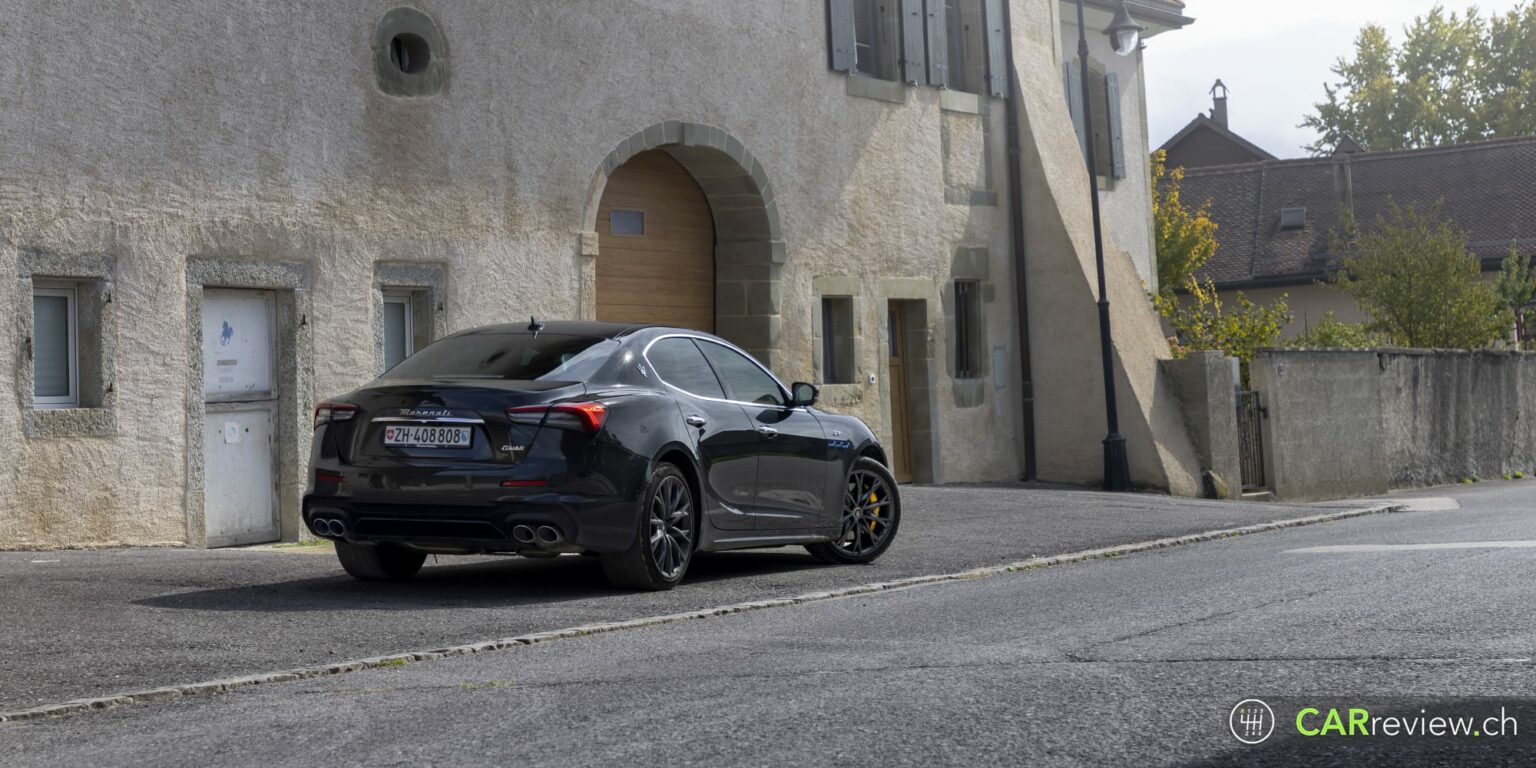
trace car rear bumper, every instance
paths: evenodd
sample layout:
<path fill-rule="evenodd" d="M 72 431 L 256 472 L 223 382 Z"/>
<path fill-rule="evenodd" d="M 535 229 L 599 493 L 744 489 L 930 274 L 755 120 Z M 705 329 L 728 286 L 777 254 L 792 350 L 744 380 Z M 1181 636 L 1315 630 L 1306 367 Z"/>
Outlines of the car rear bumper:
<path fill-rule="evenodd" d="M 588 551 L 606 553 L 626 551 L 632 545 L 638 526 L 638 505 L 634 500 L 546 492 L 511 497 L 500 493 L 477 504 L 458 497 L 451 506 L 403 493 L 392 499 L 372 498 L 366 501 L 346 496 L 310 493 L 303 498 L 303 522 L 312 532 L 325 538 L 360 543 L 390 542 L 408 544 L 428 551 L 455 552 L 565 552 Z M 536 532 L 546 526 L 558 532 L 557 541 L 519 539 L 518 533 Z M 318 519 L 326 522 L 325 531 L 315 524 Z"/>

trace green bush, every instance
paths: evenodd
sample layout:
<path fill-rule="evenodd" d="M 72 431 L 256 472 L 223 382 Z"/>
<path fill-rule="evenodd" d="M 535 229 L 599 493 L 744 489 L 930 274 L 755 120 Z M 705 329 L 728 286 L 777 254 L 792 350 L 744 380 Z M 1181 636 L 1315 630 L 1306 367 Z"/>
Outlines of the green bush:
<path fill-rule="evenodd" d="M 1327 312 L 1317 324 L 1310 327 L 1302 334 L 1286 342 L 1285 346 L 1293 348 L 1310 349 L 1364 349 L 1385 346 L 1384 341 L 1366 330 L 1363 324 L 1345 323 L 1337 319 L 1333 312 Z"/>

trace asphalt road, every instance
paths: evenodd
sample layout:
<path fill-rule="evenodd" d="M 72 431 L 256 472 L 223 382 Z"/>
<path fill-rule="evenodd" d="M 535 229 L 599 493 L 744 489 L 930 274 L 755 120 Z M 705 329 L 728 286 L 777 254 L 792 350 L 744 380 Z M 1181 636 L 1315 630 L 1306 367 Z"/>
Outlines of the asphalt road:
<path fill-rule="evenodd" d="M 1536 540 L 1529 487 L 1503 484 L 1460 493 L 1462 510 L 1375 516 L 1107 560 L 543 644 L 505 651 L 56 719 L 0 725 L 0 765 L 520 765 L 525 764 L 870 765 L 1528 765 L 1536 750 L 1536 710 L 1531 709 L 1536 549 L 1486 544 Z M 1473 740 L 1304 739 L 1284 733 L 1257 747 L 1242 746 L 1228 731 L 1228 712 L 1249 696 L 1277 702 L 1340 701 L 1378 709 L 1390 702 L 1447 707 L 1445 714 L 1480 714 L 1491 702 L 1528 715 L 1520 737 Z M 1485 541 L 1466 548 L 1389 547 Z M 1474 697 L 1483 701 L 1456 705 L 1445 697 Z"/>
<path fill-rule="evenodd" d="M 871 567 L 838 568 L 819 564 L 798 548 L 700 557 L 679 589 L 663 593 L 621 592 L 608 587 L 595 560 L 573 556 L 552 560 L 443 558 L 410 584 L 367 584 L 347 578 L 328 550 L 145 550 L 0 553 L 0 604 L 5 612 L 0 637 L 0 711 L 158 687 L 513 636 L 592 623 L 690 610 L 902 577 L 956 571 L 1053 554 L 1316 514 L 1319 509 L 1297 506 L 1213 503 L 1148 496 L 1010 487 L 907 488 L 899 540 Z"/>

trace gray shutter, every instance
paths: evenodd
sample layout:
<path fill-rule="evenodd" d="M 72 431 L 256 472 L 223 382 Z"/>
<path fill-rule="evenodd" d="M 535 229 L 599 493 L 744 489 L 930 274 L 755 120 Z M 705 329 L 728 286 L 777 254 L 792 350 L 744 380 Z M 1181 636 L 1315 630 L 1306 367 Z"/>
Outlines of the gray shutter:
<path fill-rule="evenodd" d="M 1077 63 L 1069 61 L 1065 65 L 1065 87 L 1068 105 L 1072 121 L 1076 130 L 1082 151 L 1086 154 L 1087 148 L 1087 134 L 1084 122 L 1084 110 L 1081 75 Z"/>
<path fill-rule="evenodd" d="M 928 84 L 939 87 L 947 87 L 949 83 L 948 68 L 949 55 L 948 50 L 947 17 L 945 0 L 925 0 L 925 8 L 927 20 L 928 66 Z"/>
<path fill-rule="evenodd" d="M 901 0 L 901 26 L 903 41 L 903 78 L 906 83 L 923 84 L 927 79 L 927 63 L 925 53 L 925 27 L 926 23 L 923 0 Z"/>
<path fill-rule="evenodd" d="M 1108 102 L 1108 110 L 1107 115 L 1109 127 L 1113 179 L 1123 179 L 1127 177 L 1122 119 L 1120 86 L 1117 73 L 1109 73 L 1106 77 L 1106 87 Z"/>
<path fill-rule="evenodd" d="M 985 22 L 987 33 L 988 77 L 989 93 L 995 97 L 1006 97 L 1008 92 L 1007 51 L 1008 34 L 1004 27 L 1003 0 L 985 0 Z"/>
<path fill-rule="evenodd" d="M 828 26 L 829 34 L 830 66 L 834 71 L 853 72 L 855 67 L 856 46 L 853 4 L 853 0 L 828 0 Z"/>

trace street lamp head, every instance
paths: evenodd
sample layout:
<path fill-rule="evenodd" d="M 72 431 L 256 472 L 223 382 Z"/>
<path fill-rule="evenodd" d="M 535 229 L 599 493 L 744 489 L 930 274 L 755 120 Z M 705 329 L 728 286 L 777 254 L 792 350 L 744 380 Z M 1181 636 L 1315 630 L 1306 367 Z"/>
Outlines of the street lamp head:
<path fill-rule="evenodd" d="M 1141 34 L 1145 28 L 1138 24 L 1131 16 L 1125 0 L 1121 0 L 1118 10 L 1105 33 L 1110 37 L 1114 51 L 1120 56 L 1129 56 L 1139 48 Z"/>

